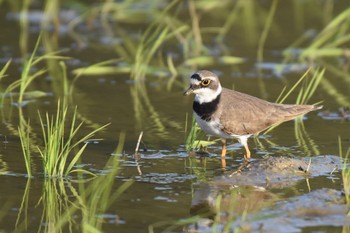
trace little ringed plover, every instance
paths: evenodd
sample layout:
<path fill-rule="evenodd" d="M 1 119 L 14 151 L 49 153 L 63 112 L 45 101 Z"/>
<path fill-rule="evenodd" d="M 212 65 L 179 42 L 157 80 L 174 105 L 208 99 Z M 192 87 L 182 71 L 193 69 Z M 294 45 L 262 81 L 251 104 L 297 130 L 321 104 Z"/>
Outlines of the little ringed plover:
<path fill-rule="evenodd" d="M 217 75 L 207 70 L 201 70 L 193 74 L 190 79 L 190 87 L 185 91 L 184 95 L 195 94 L 193 105 L 194 115 L 198 124 L 203 131 L 210 135 L 220 138 L 222 142 L 222 150 L 221 157 L 224 158 L 226 154 L 226 140 L 234 138 L 238 140 L 245 148 L 246 153 L 245 158 L 246 162 L 250 160 L 251 153 L 248 147 L 247 140 L 251 136 L 265 130 L 274 125 L 291 120 L 299 116 L 315 110 L 321 109 L 323 106 L 305 105 L 279 104 L 270 102 L 242 93 L 222 87 Z"/>

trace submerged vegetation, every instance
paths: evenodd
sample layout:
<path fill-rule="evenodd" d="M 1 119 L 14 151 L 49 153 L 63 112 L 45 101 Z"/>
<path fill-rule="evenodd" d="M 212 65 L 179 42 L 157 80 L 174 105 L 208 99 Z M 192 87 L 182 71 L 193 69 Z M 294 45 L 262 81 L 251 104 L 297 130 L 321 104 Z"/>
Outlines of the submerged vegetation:
<path fill-rule="evenodd" d="M 6 135 L 19 140 L 17 146 L 23 158 L 9 159 L 0 152 L 1 175 L 10 173 L 15 177 L 27 178 L 20 205 L 12 206 L 12 202 L 6 202 L 0 209 L 0 224 L 4 223 L 10 211 L 18 210 L 15 223 L 9 231 L 18 232 L 108 232 L 114 232 L 124 225 L 133 225 L 133 221 L 125 222 L 121 217 L 120 205 L 113 205 L 137 178 L 141 184 L 158 184 L 134 192 L 143 194 L 151 189 L 156 192 L 154 200 L 163 200 L 161 190 L 177 198 L 169 180 L 157 183 L 158 178 L 148 178 L 147 172 L 153 173 L 153 163 L 142 172 L 122 174 L 124 168 L 137 166 L 139 170 L 145 156 L 137 153 L 130 155 L 123 151 L 125 134 L 120 134 L 117 148 L 108 158 L 101 156 L 102 168 L 98 164 L 84 163 L 85 158 L 90 161 L 97 159 L 89 154 L 89 145 L 100 142 L 95 137 L 107 130 L 113 135 L 128 126 L 131 133 L 145 131 L 145 139 L 162 145 L 161 150 L 167 150 L 162 140 L 181 144 L 180 140 L 185 141 L 180 153 L 213 145 L 217 141 L 207 140 L 191 116 L 191 112 L 180 120 L 166 111 L 173 110 L 176 103 L 168 99 L 164 112 L 155 105 L 162 94 L 176 92 L 176 100 L 181 98 L 180 92 L 187 84 L 189 74 L 198 69 L 222 70 L 223 76 L 238 82 L 243 78 L 252 85 L 256 96 L 268 98 L 267 93 L 274 88 L 267 85 L 271 77 L 283 89 L 277 102 L 311 103 L 328 98 L 329 111 L 334 111 L 333 106 L 350 107 L 349 85 L 350 8 L 335 1 L 255 1 L 251 0 L 223 1 L 171 1 L 166 4 L 161 0 L 145 1 L 104 1 L 93 4 L 82 1 L 46 1 L 42 7 L 34 1 L 1 0 L 0 14 L 6 9 L 6 21 L 17 22 L 19 33 L 7 42 L 18 41 L 17 48 L 1 47 L 0 91 L 3 145 L 7 143 Z M 125 88 L 128 94 L 111 101 L 109 96 L 106 108 L 117 108 L 115 102 L 119 102 L 128 107 L 117 109 L 117 115 L 125 114 L 126 119 L 109 124 L 99 122 L 114 120 L 109 115 L 89 103 L 91 93 L 84 93 L 80 84 L 90 80 L 96 76 L 100 81 Z M 236 215 L 237 203 L 231 202 L 224 211 L 220 204 L 225 194 L 232 200 L 240 199 L 238 193 L 245 195 L 246 189 L 239 187 L 217 196 L 214 201 L 217 205 L 211 227 L 212 231 L 232 232 L 232 223 L 240 217 L 244 221 L 247 210 Z M 193 197 L 197 183 L 210 181 L 218 172 L 211 172 L 207 164 L 211 157 L 189 157 L 189 162 L 183 165 L 183 172 L 191 178 L 190 190 L 180 191 Z M 142 226 L 142 230 L 171 232 L 196 224 L 209 216 L 198 214 L 177 219 L 154 218 L 154 213 L 150 213 L 152 222 L 135 223 Z M 310 157 L 325 154 L 306 131 L 302 122 L 295 122 L 295 147 L 301 148 L 302 154 Z M 344 154 L 339 139 L 339 152 L 328 152 L 338 154 L 343 158 L 342 178 L 346 201 L 349 205 L 350 175 L 348 167 L 349 150 Z M 131 200 L 126 197 L 129 202 L 142 207 L 146 198 L 137 197 Z M 268 137 L 268 132 L 263 136 L 270 149 L 277 146 Z M 169 165 L 162 166 L 162 173 L 176 174 Z M 294 186 L 283 192 L 296 194 L 300 188 Z M 104 117 L 97 120 L 91 117 L 90 110 Z M 152 154 L 157 160 L 165 155 L 161 152 Z M 10 161 L 8 166 L 5 160 L 16 161 L 16 167 Z M 264 143 L 258 142 L 258 146 L 265 147 Z M 298 36 L 290 32 L 291 27 Z M 176 178 L 175 183 L 182 179 Z"/>

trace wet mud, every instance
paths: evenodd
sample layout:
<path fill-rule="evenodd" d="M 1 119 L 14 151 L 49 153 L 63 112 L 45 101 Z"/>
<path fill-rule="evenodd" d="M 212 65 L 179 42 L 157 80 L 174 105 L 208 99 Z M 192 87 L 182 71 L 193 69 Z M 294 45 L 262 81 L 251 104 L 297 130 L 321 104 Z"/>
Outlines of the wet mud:
<path fill-rule="evenodd" d="M 229 172 L 211 181 L 199 185 L 192 200 L 191 209 L 191 214 L 202 214 L 203 219 L 192 226 L 201 232 L 212 232 L 212 227 L 217 227 L 220 233 L 224 228 L 238 229 L 249 232 L 301 232 L 303 227 L 321 226 L 350 226 L 350 220 L 347 216 L 350 207 L 345 204 L 344 192 L 335 189 L 325 188 L 310 190 L 306 193 L 286 198 L 284 194 L 277 190 L 293 189 L 299 183 L 322 176 L 328 176 L 334 173 L 340 172 L 341 162 L 338 156 L 316 156 L 304 158 L 278 157 L 268 157 L 253 161 L 236 172 Z"/>

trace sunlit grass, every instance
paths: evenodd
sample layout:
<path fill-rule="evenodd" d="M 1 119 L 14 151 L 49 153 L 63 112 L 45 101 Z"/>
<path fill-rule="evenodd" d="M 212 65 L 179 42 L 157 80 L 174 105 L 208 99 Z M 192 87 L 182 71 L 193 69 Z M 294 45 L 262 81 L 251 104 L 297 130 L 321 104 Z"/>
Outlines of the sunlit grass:
<path fill-rule="evenodd" d="M 189 151 L 196 149 L 201 149 L 206 148 L 210 145 L 215 144 L 216 143 L 214 142 L 218 140 L 206 140 L 204 139 L 205 137 L 204 133 L 200 128 L 196 122 L 194 116 L 191 116 L 191 119 L 190 123 L 192 124 L 188 124 L 188 120 L 186 117 L 186 131 L 185 129 L 186 137 L 185 143 L 186 147 L 186 150 Z M 188 130 L 189 127 L 189 132 Z"/>
<path fill-rule="evenodd" d="M 130 78 L 139 81 L 144 81 L 146 75 L 166 77 L 170 74 L 177 74 L 187 72 L 197 67 L 212 66 L 216 64 L 225 65 L 237 65 L 245 62 L 244 58 L 225 53 L 218 57 L 212 56 L 209 50 L 203 43 L 201 38 L 205 35 L 211 33 L 211 29 L 201 28 L 199 15 L 209 4 L 220 9 L 221 4 L 212 4 L 200 3 L 196 1 L 190 1 L 188 12 L 191 17 L 191 21 L 187 22 L 177 15 L 184 5 L 181 1 L 173 1 L 161 10 L 157 9 L 152 9 L 154 13 L 152 17 L 156 19 L 150 22 L 146 19 L 147 26 L 143 33 L 135 39 L 130 37 L 123 28 L 118 28 L 115 33 L 124 43 L 112 45 L 116 52 L 116 56 L 119 60 L 120 65 L 110 65 L 104 62 L 84 68 L 79 68 L 73 71 L 75 74 L 79 73 L 83 75 L 122 74 L 130 74 Z M 100 6 L 102 22 L 109 28 L 111 27 L 106 20 L 106 14 L 112 14 L 112 19 L 117 20 L 121 9 L 127 11 L 137 2 L 123 3 L 113 3 L 107 2 Z M 183 57 L 183 61 L 178 64 L 174 64 L 173 55 L 167 55 L 167 50 L 163 48 L 169 43 L 178 43 L 182 52 Z M 240 7 L 249 9 L 249 5 L 242 2 Z M 171 82 L 167 84 L 169 90 L 175 79 L 171 79 Z M 159 1 L 155 1 L 154 6 L 161 5 Z M 217 33 L 221 29 L 218 26 Z M 98 12 L 100 10 L 94 9 Z"/>
<path fill-rule="evenodd" d="M 347 50 L 340 48 L 350 42 L 349 30 L 350 16 L 350 8 L 346 9 L 334 18 L 332 20 L 318 35 L 313 41 L 311 45 L 301 54 L 301 58 L 307 57 L 330 56 L 339 56 L 343 55 Z"/>
<path fill-rule="evenodd" d="M 111 156 L 101 170 L 101 174 L 88 178 L 84 175 L 84 171 L 78 171 L 77 176 L 73 177 L 62 177 L 54 179 L 44 179 L 42 193 L 36 205 L 42 207 L 42 213 L 39 226 L 34 226 L 30 220 L 29 210 L 30 204 L 29 204 L 32 179 L 28 179 L 27 183 L 18 215 L 16 223 L 16 232 L 26 232 L 30 226 L 32 228 L 38 227 L 38 232 L 74 232 L 79 231 L 88 233 L 95 232 L 103 232 L 102 227 L 105 223 L 104 216 L 108 214 L 108 209 L 125 191 L 133 182 L 132 180 L 119 182 L 116 186 L 117 175 L 120 171 L 120 159 L 119 155 L 122 154 L 123 148 L 125 141 L 125 134 L 121 133 L 118 140 L 118 144 L 115 150 L 116 156 Z M 30 198 L 37 198 L 36 195 Z"/>
<path fill-rule="evenodd" d="M 325 70 L 325 69 L 319 70 L 321 69 L 317 69 L 313 72 L 312 73 L 312 77 L 303 82 L 303 85 L 298 92 L 298 95 L 296 100 L 296 104 L 308 104 L 311 98 L 315 93 L 315 92 L 324 76 Z"/>
<path fill-rule="evenodd" d="M 20 138 L 22 147 L 27 174 L 29 177 L 33 176 L 32 161 L 32 155 L 39 151 L 43 162 L 43 171 L 46 177 L 63 177 L 74 171 L 78 171 L 74 167 L 81 156 L 87 145 L 86 141 L 92 137 L 95 133 L 104 129 L 107 125 L 99 127 L 79 139 L 76 138 L 79 130 L 83 123 L 77 124 L 77 111 L 75 108 L 72 118 L 71 124 L 67 123 L 70 117 L 68 113 L 67 100 L 63 99 L 63 104 L 58 103 L 56 117 L 51 117 L 47 114 L 43 118 L 39 113 L 39 121 L 41 125 L 44 143 L 43 147 L 38 146 L 33 139 L 33 132 L 28 120 L 25 117 L 23 111 L 24 99 L 30 95 L 33 97 L 38 97 L 38 91 L 29 92 L 28 90 L 33 81 L 45 74 L 47 70 L 44 68 L 37 71 L 33 68 L 37 66 L 39 62 L 46 60 L 61 60 L 66 58 L 58 56 L 56 52 L 47 54 L 40 56 L 35 56 L 41 41 L 40 35 L 33 50 L 32 55 L 24 60 L 24 66 L 21 74 L 21 78 L 13 82 L 8 86 L 3 95 L 12 99 L 17 97 L 19 119 L 18 134 Z M 63 94 L 68 92 L 67 76 L 65 66 L 61 61 L 59 63 L 61 70 L 61 86 Z M 6 70 L 10 63 L 8 62 L 0 73 L 0 78 L 4 77 Z M 1 102 L 4 103 L 4 97 Z"/>
<path fill-rule="evenodd" d="M 95 133 L 104 129 L 107 125 L 98 128 L 76 140 L 76 137 L 83 123 L 77 124 L 76 119 L 76 110 L 74 111 L 71 124 L 67 124 L 69 117 L 67 113 L 69 107 L 62 107 L 58 102 L 57 111 L 55 118 L 50 117 L 48 113 L 44 119 L 39 115 L 44 142 L 44 148 L 42 149 L 38 147 L 38 149 L 43 161 L 44 172 L 47 177 L 59 177 L 66 176 L 70 173 L 80 171 L 80 169 L 73 169 L 84 151 L 88 144 L 87 141 L 93 137 Z M 69 162 L 70 154 L 74 154 L 71 159 Z M 80 149 L 76 149 L 82 144 L 83 144 Z M 68 128 L 68 133 L 65 132 Z"/>
<path fill-rule="evenodd" d="M 307 104 L 315 93 L 320 83 L 324 77 L 325 69 L 318 69 L 314 70 L 313 68 L 309 68 L 293 86 L 285 94 L 286 88 L 284 88 L 279 96 L 276 101 L 278 103 L 283 103 L 293 92 L 297 92 L 297 98 L 295 101 L 296 104 Z M 317 146 L 308 134 L 305 128 L 302 120 L 302 116 L 295 119 L 294 130 L 295 136 L 297 143 L 304 151 L 306 155 L 319 155 L 320 152 Z M 264 134 L 267 134 L 277 127 L 278 126 L 273 126 L 264 132 Z M 320 103 L 321 101 L 317 102 Z M 267 140 L 271 144 L 271 143 Z"/>
<path fill-rule="evenodd" d="M 2 68 L 0 71 L 0 81 L 6 76 L 6 72 L 11 63 L 11 60 L 9 60 Z"/>
<path fill-rule="evenodd" d="M 322 57 L 336 57 L 346 55 L 348 52 L 348 50 L 342 46 L 346 45 L 350 40 L 349 34 L 350 12 L 350 8 L 348 8 L 343 11 L 334 17 L 317 35 L 308 46 L 304 47 L 299 53 L 296 49 L 304 43 L 306 38 L 297 40 L 290 48 L 284 50 L 284 54 L 286 58 L 295 57 L 296 53 L 298 55 L 297 57 L 302 60 L 319 58 Z M 305 35 L 301 36 L 305 38 Z"/>
<path fill-rule="evenodd" d="M 3 95 L 10 98 L 12 102 L 14 97 L 17 97 L 18 106 L 22 106 L 25 98 L 28 97 L 38 97 L 45 96 L 45 93 L 38 91 L 28 91 L 29 86 L 33 83 L 33 81 L 41 77 L 47 72 L 47 68 L 43 68 L 36 70 L 41 62 L 47 60 L 65 60 L 68 58 L 63 56 L 58 55 L 60 52 L 55 52 L 49 53 L 42 55 L 37 55 L 38 50 L 41 42 L 41 35 L 39 35 L 35 45 L 33 51 L 29 57 L 24 59 L 24 63 L 20 78 L 9 85 L 6 89 Z M 4 105 L 4 97 L 2 100 L 2 105 Z M 9 63 L 7 63 L 5 67 L 6 68 L 8 67 Z M 62 74 L 61 78 L 63 79 L 65 78 Z"/>
<path fill-rule="evenodd" d="M 297 92 L 297 95 L 296 104 L 307 104 L 310 99 L 314 94 L 318 86 L 324 75 L 325 71 L 325 69 L 319 70 L 321 69 L 318 69 L 314 70 L 312 67 L 308 69 L 288 91 L 289 92 L 285 93 L 286 89 L 286 87 L 282 90 L 279 96 L 276 101 L 278 103 L 284 103 L 287 98 L 294 92 Z M 296 89 L 300 86 L 299 90 Z"/>
<path fill-rule="evenodd" d="M 323 90 L 341 106 L 348 106 L 350 102 L 347 94 L 339 91 L 334 84 L 337 82 L 337 86 L 345 85 L 349 85 L 349 73 L 347 72 L 347 68 L 343 69 L 342 66 L 347 67 L 347 61 L 349 57 L 350 50 L 347 48 L 350 41 L 349 30 L 350 20 L 350 8 L 346 8 L 341 12 L 336 15 L 332 15 L 334 2 L 330 1 L 329 3 L 324 5 L 324 18 L 325 25 L 319 32 L 310 30 L 305 32 L 293 43 L 288 48 L 284 49 L 283 53 L 286 63 L 298 60 L 298 62 L 305 63 L 317 64 L 327 69 L 327 78 L 323 78 L 320 83 Z"/>
<path fill-rule="evenodd" d="M 318 86 L 324 75 L 325 70 L 324 69 L 320 71 L 319 69 L 313 70 L 313 68 L 309 68 L 288 91 L 286 94 L 286 87 L 282 89 L 282 90 L 279 96 L 276 101 L 276 103 L 280 103 L 280 104 L 284 103 L 287 98 L 294 92 L 297 92 L 297 99 L 295 100 L 295 104 L 307 104 L 308 102 L 314 94 Z M 276 126 L 272 126 L 267 130 L 263 133 L 266 134 L 273 130 Z M 300 86 L 302 87 L 298 90 L 296 89 Z"/>
<path fill-rule="evenodd" d="M 46 71 L 45 69 L 41 69 L 37 71 L 33 71 L 33 69 L 37 64 L 46 59 L 61 59 L 64 57 L 56 56 L 56 53 L 53 53 L 40 56 L 36 56 L 36 53 L 39 47 L 41 40 L 41 36 L 39 36 L 32 53 L 29 57 L 24 59 L 24 66 L 19 79 L 11 83 L 4 92 L 4 95 L 12 100 L 17 97 L 19 120 L 18 133 L 21 143 L 24 159 L 28 177 L 31 177 L 33 172 L 32 165 L 32 156 L 33 148 L 35 148 L 33 141 L 33 135 L 32 129 L 28 121 L 25 117 L 22 108 L 25 103 L 25 98 L 37 98 L 45 95 L 46 94 L 39 91 L 28 91 L 29 87 L 33 81 L 43 75 Z M 5 98 L 2 99 L 2 104 L 4 104 Z"/>
<path fill-rule="evenodd" d="M 316 69 L 312 74 L 311 78 L 307 79 L 303 84 L 298 93 L 296 101 L 296 104 L 307 104 L 311 98 L 314 94 L 320 83 L 324 78 L 325 69 L 320 70 Z M 301 117 L 298 117 L 294 125 L 294 130 L 297 141 L 299 146 L 304 149 L 305 153 L 308 155 L 319 155 L 320 153 L 318 147 L 309 135 L 306 130 L 304 126 L 303 121 L 301 121 Z M 323 101 L 319 101 L 319 103 L 321 102 Z"/>
<path fill-rule="evenodd" d="M 25 122 L 20 122 L 20 126 L 18 127 L 18 131 L 20 138 L 23 155 L 26 168 L 27 174 L 28 177 L 32 177 L 32 154 L 30 133 L 30 129 L 29 124 L 25 124 Z"/>
<path fill-rule="evenodd" d="M 117 187 L 115 187 L 116 176 L 120 171 L 120 159 L 118 155 L 122 154 L 123 147 L 125 140 L 125 133 L 120 133 L 118 145 L 115 151 L 116 156 L 111 156 L 103 168 L 106 174 L 100 174 L 87 184 L 84 181 L 81 177 L 78 179 L 79 183 L 78 189 L 75 189 L 71 184 L 69 187 L 75 199 L 62 213 L 59 220 L 55 226 L 56 230 L 62 229 L 66 224 L 70 223 L 72 216 L 78 213 L 81 217 L 80 222 L 80 228 L 82 232 L 102 232 L 102 225 L 105 223 L 103 217 L 108 209 L 125 191 L 133 182 L 132 180 L 123 182 Z"/>
<path fill-rule="evenodd" d="M 277 0 L 272 1 L 272 2 L 268 16 L 264 25 L 264 28 L 259 39 L 257 53 L 257 61 L 259 62 L 263 62 L 263 56 L 264 46 L 267 39 L 268 35 L 270 29 L 273 24 L 273 21 L 278 4 L 278 0 Z"/>
<path fill-rule="evenodd" d="M 68 107 L 62 105 L 58 101 L 57 110 L 55 117 L 51 116 L 51 118 L 47 112 L 43 119 L 39 113 L 39 118 L 42 130 L 43 146 L 37 146 L 35 151 L 33 151 L 33 145 L 35 145 L 30 136 L 30 128 L 29 123 L 25 124 L 20 124 L 19 129 L 19 134 L 21 141 L 27 173 L 29 177 L 33 176 L 32 169 L 32 156 L 38 151 L 41 157 L 43 166 L 43 171 L 46 177 L 53 178 L 65 177 L 74 172 L 85 172 L 94 175 L 90 172 L 83 170 L 73 168 L 79 161 L 84 151 L 88 144 L 88 140 L 92 138 L 96 133 L 106 128 L 108 124 L 98 128 L 85 135 L 78 138 L 79 131 L 83 124 L 83 122 L 77 124 L 76 113 L 76 109 L 75 109 L 71 120 L 68 111 Z"/>
<path fill-rule="evenodd" d="M 195 142 L 198 137 L 199 132 L 201 131 L 199 127 L 196 123 L 196 122 L 195 118 L 194 118 L 191 113 L 191 121 L 188 120 L 188 116 L 186 113 L 186 122 L 185 133 L 187 133 L 185 143 L 186 141 L 186 148 L 188 151 L 194 148 L 198 148 L 198 147 L 195 143 Z M 188 128 L 190 129 L 188 132 Z M 187 123 L 191 122 L 190 123 L 190 124 Z"/>
<path fill-rule="evenodd" d="M 39 57 L 39 58 L 35 57 L 36 52 L 38 49 L 40 42 L 40 35 L 34 47 L 32 55 L 24 60 L 24 65 L 23 70 L 21 73 L 21 78 L 10 84 L 7 89 L 6 89 L 4 94 L 5 96 L 17 89 L 19 89 L 18 96 L 18 104 L 20 107 L 23 103 L 23 100 L 28 87 L 33 81 L 34 80 L 46 72 L 45 71 L 44 69 L 34 72 L 32 72 L 32 68 L 36 65 L 35 64 L 43 59 L 43 57 Z"/>

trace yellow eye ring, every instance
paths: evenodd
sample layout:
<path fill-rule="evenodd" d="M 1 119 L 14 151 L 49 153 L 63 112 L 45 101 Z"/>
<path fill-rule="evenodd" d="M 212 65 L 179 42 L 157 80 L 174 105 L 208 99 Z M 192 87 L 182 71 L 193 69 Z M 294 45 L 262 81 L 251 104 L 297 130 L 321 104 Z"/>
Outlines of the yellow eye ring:
<path fill-rule="evenodd" d="M 203 80 L 201 82 L 202 87 L 203 86 L 208 86 L 211 82 L 211 80 L 207 79 Z"/>

